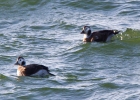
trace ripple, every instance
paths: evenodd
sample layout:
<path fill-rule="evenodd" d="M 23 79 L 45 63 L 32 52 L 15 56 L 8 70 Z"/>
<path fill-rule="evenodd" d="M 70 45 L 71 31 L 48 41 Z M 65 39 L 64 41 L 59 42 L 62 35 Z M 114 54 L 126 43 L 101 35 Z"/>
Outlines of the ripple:
<path fill-rule="evenodd" d="M 7 79 L 8 79 L 8 77 L 2 74 L 0 74 L 0 80 Z"/>
<path fill-rule="evenodd" d="M 1 92 L 0 99 L 39 99 L 44 100 L 47 98 L 54 100 L 59 99 L 72 100 L 91 100 L 106 99 L 113 100 L 139 99 L 140 95 L 139 86 L 139 72 L 140 46 L 139 10 L 140 1 L 136 0 L 130 0 L 126 1 L 118 0 L 106 0 L 102 1 L 96 0 L 81 1 L 75 0 L 71 1 L 65 0 L 58 0 L 54 1 L 48 0 L 0 0 L 0 47 L 0 56 L 1 72 L 0 76 L 1 86 L 0 85 Z M 16 59 L 20 55 L 26 57 L 28 64 L 34 63 L 47 65 L 56 76 L 54 77 L 39 78 L 33 77 L 19 77 L 15 76 L 17 67 L 13 67 Z M 117 29 L 123 32 L 114 37 L 111 42 L 105 43 L 83 43 L 82 38 L 83 36 L 79 34 L 83 25 L 90 25 L 93 31 L 105 29 Z"/>
<path fill-rule="evenodd" d="M 119 86 L 113 83 L 102 83 L 104 84 L 100 84 L 100 86 L 106 88 L 110 89 L 114 89 L 119 88 Z"/>

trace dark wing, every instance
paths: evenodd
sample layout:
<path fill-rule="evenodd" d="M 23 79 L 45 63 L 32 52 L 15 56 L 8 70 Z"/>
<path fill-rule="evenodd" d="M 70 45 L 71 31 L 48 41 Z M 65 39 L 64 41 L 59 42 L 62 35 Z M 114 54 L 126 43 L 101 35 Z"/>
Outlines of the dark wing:
<path fill-rule="evenodd" d="M 36 73 L 37 72 L 42 69 L 46 70 L 50 75 L 55 76 L 54 74 L 51 74 L 48 68 L 49 67 L 47 67 L 43 65 L 33 64 L 28 65 L 24 66 L 26 67 L 24 75 L 25 74 L 27 76 L 29 76 Z"/>
<path fill-rule="evenodd" d="M 44 70 L 49 71 L 48 69 L 49 68 L 42 65 L 34 64 L 29 64 L 31 65 L 26 65 L 25 68 L 26 68 L 24 74 L 27 76 L 29 76 L 36 73 L 37 72 L 42 69 L 46 69 Z"/>
<path fill-rule="evenodd" d="M 100 30 L 102 31 L 97 31 L 92 33 L 95 41 L 100 42 L 100 41 L 105 42 L 108 37 L 109 36 L 113 34 L 114 34 L 114 30 Z"/>

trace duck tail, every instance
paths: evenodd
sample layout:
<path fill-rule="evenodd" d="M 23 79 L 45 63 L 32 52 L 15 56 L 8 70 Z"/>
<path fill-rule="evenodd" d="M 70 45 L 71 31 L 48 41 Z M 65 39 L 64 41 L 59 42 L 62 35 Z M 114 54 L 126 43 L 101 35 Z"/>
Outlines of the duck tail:
<path fill-rule="evenodd" d="M 55 76 L 55 75 L 49 72 L 49 75 L 54 76 Z"/>
<path fill-rule="evenodd" d="M 48 67 L 41 65 L 43 66 L 43 70 L 44 68 L 48 73 L 50 76 L 56 76 L 54 74 L 50 73 L 50 71 Z"/>

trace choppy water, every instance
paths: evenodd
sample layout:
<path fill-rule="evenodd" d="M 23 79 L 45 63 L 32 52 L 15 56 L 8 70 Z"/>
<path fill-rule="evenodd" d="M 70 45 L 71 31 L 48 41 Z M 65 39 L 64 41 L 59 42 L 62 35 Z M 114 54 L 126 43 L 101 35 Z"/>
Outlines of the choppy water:
<path fill-rule="evenodd" d="M 140 35 L 140 0 L 71 0 L 73 1 L 65 0 L 0 0 L 0 70 L 0 100 L 21 100 L 25 99 L 30 100 L 38 100 L 36 99 L 45 100 L 139 100 L 140 98 Z M 48 66 L 52 73 L 56 74 L 56 77 L 43 78 L 29 77 L 22 77 L 18 78 L 16 75 L 17 66 L 13 66 L 16 60 L 21 54 L 27 61 L 27 64 L 34 63 L 42 64 Z M 121 30 L 122 34 L 116 35 L 110 43 L 83 43 L 82 40 L 83 36 L 80 34 L 81 30 L 84 25 L 88 25 L 92 27 L 92 30 L 109 29 L 114 29 Z"/>

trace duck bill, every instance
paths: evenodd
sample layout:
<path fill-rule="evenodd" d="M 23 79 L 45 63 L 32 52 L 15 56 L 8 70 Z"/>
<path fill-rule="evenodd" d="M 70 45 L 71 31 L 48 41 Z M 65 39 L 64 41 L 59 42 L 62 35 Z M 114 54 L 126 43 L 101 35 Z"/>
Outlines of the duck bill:
<path fill-rule="evenodd" d="M 17 61 L 14 65 L 19 65 Z"/>
<path fill-rule="evenodd" d="M 81 33 L 81 34 L 85 34 L 84 29 Z"/>

